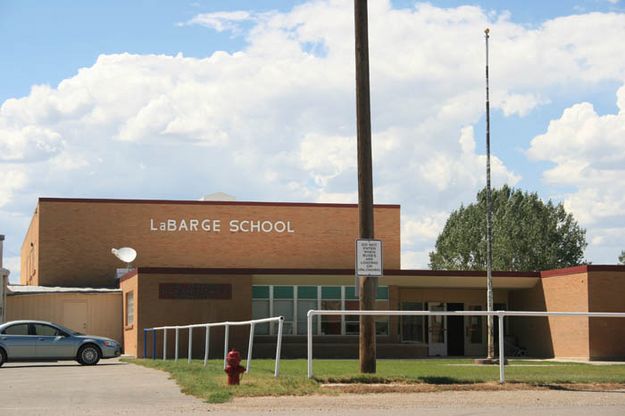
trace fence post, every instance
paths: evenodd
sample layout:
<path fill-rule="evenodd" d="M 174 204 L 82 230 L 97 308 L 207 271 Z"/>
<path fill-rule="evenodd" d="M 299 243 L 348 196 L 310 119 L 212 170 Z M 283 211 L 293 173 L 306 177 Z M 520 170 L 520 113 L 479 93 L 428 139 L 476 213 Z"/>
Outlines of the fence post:
<path fill-rule="evenodd" d="M 152 355 L 152 359 L 155 360 L 156 358 L 156 354 L 157 342 L 156 338 L 157 332 L 154 328 L 152 331 L 153 337 L 152 336 L 153 342 Z"/>
<path fill-rule="evenodd" d="M 278 331 L 277 345 L 276 350 L 276 361 L 275 366 L 274 377 L 278 377 L 279 375 L 280 370 L 281 348 L 282 343 L 283 327 L 284 319 L 281 315 L 279 322 Z"/>
<path fill-rule="evenodd" d="M 143 358 L 146 359 L 147 357 L 147 337 L 148 329 L 146 328 L 144 328 L 144 351 Z"/>
<path fill-rule="evenodd" d="M 227 363 L 226 358 L 227 360 L 228 347 L 229 329 L 229 325 L 225 323 L 224 345 L 224 370 L 226 367 Z"/>
<path fill-rule="evenodd" d="M 208 366 L 207 365 L 208 358 L 209 354 L 209 344 L 210 338 L 209 334 L 210 328 L 209 326 L 206 326 L 205 343 L 204 363 L 204 367 Z"/>
<path fill-rule="evenodd" d="M 500 384 L 503 384 L 505 381 L 505 360 L 504 337 L 504 318 L 503 311 L 497 311 L 498 318 L 499 338 L 499 354 Z"/>
<path fill-rule="evenodd" d="M 245 372 L 248 373 L 250 372 L 252 356 L 253 341 L 254 333 L 254 323 L 250 323 L 250 332 L 249 336 L 248 345 L 247 362 L 246 363 L 247 367 Z"/>
<path fill-rule="evenodd" d="M 308 371 L 307 369 L 309 379 L 313 377 L 312 358 L 312 324 L 313 318 L 312 320 L 313 313 L 312 315 L 313 310 L 309 310 L 307 314 L 307 365 Z"/>
<path fill-rule="evenodd" d="M 189 334 L 188 339 L 189 337 L 188 344 L 188 362 L 190 365 L 192 358 L 192 327 L 189 327 Z"/>
<path fill-rule="evenodd" d="M 178 361 L 179 355 L 179 329 L 177 326 L 175 329 L 175 361 Z"/>
<path fill-rule="evenodd" d="M 163 341 L 163 360 L 166 360 L 167 346 L 167 330 L 165 327 L 163 330 L 164 334 Z"/>

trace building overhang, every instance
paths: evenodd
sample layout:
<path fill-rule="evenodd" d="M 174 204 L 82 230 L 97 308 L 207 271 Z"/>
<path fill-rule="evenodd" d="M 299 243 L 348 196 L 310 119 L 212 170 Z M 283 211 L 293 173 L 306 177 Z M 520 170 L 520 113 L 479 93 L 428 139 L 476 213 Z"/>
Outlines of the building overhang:
<path fill-rule="evenodd" d="M 239 275 L 252 276 L 252 285 L 354 285 L 354 269 L 261 269 L 219 268 L 178 268 L 156 267 L 139 267 L 122 276 L 122 281 L 136 275 Z M 486 273 L 479 271 L 445 271 L 423 270 L 386 270 L 378 283 L 382 285 L 417 288 L 451 288 L 484 289 L 486 285 Z M 534 287 L 540 279 L 540 273 L 536 272 L 521 273 L 517 272 L 493 272 L 493 286 L 497 289 L 525 289 Z"/>

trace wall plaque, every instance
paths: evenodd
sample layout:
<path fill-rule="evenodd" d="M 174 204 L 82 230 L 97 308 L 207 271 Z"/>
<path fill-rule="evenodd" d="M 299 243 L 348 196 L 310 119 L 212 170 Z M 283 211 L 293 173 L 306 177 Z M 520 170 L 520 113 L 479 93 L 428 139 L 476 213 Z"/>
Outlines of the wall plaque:
<path fill-rule="evenodd" d="M 189 283 L 161 283 L 159 286 L 159 299 L 232 299 L 232 284 L 211 284 Z"/>

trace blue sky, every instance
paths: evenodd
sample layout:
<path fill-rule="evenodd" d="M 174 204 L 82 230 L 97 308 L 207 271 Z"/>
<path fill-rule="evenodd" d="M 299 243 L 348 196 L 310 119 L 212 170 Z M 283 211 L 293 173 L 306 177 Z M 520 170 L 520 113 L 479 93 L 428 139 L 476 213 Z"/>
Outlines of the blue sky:
<path fill-rule="evenodd" d="M 38 196 L 196 199 L 205 194 L 223 190 L 242 200 L 355 201 L 352 1 L 102 1 L 0 1 L 0 6 L 0 179 L 0 233 L 7 234 L 5 260 L 17 278 L 19 249 Z M 623 1 L 611 0 L 548 1 L 439 1 L 427 3 L 405 0 L 369 1 L 376 201 L 402 204 L 403 267 L 423 268 L 448 213 L 462 203 L 470 203 L 483 183 L 484 131 L 483 96 L 483 27 L 491 26 L 492 126 L 495 185 L 506 183 L 564 203 L 588 231 L 587 258 L 595 263 L 613 263 L 625 245 L 625 187 L 620 179 L 625 165 L 625 82 Z"/>

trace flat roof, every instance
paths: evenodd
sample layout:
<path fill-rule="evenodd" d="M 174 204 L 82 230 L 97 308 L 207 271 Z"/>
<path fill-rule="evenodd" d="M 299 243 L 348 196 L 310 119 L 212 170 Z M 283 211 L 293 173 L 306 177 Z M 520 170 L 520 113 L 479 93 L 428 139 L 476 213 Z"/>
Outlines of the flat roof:
<path fill-rule="evenodd" d="M 319 276 L 328 275 L 355 276 L 355 269 L 320 269 L 268 268 L 204 268 L 182 267 L 139 267 L 129 271 L 120 278 L 124 280 L 138 274 L 177 274 L 200 275 L 206 274 L 237 275 L 314 275 Z M 524 272 L 493 271 L 491 276 L 501 278 L 543 278 L 589 272 L 625 272 L 625 265 L 582 265 L 571 267 L 544 271 Z M 486 271 L 448 270 L 410 269 L 386 269 L 383 276 L 405 277 L 486 277 Z"/>
<path fill-rule="evenodd" d="M 9 295 L 14 294 L 31 294 L 54 293 L 110 293 L 121 292 L 121 289 L 99 288 L 86 288 L 41 286 L 19 285 L 8 285 Z"/>
<path fill-rule="evenodd" d="M 138 267 L 130 271 L 121 277 L 121 281 L 138 274 L 186 274 L 191 275 L 214 274 L 239 275 L 338 275 L 355 276 L 355 269 L 293 269 L 271 268 L 194 268 L 172 267 Z M 466 271 L 403 269 L 388 269 L 383 271 L 385 276 L 398 276 L 412 277 L 416 276 L 439 277 L 486 277 L 486 271 Z M 493 277 L 506 277 L 539 278 L 541 272 L 505 272 L 493 271 Z"/>
<path fill-rule="evenodd" d="M 344 208 L 357 208 L 359 204 L 327 203 L 286 202 L 269 202 L 247 201 L 213 201 L 191 200 L 169 200 L 147 199 L 118 199 L 96 198 L 66 198 L 40 197 L 38 199 L 39 203 L 43 202 L 64 203 L 104 203 L 127 204 L 163 204 L 186 205 L 213 205 L 217 206 L 221 205 L 262 206 L 295 207 L 321 207 Z M 400 209 L 400 204 L 375 204 L 374 208 L 383 208 Z"/>
<path fill-rule="evenodd" d="M 539 272 L 542 278 L 552 277 L 575 274 L 591 272 L 625 272 L 625 265 L 594 265 L 591 264 L 587 265 L 582 265 L 558 269 L 554 269 Z"/>

